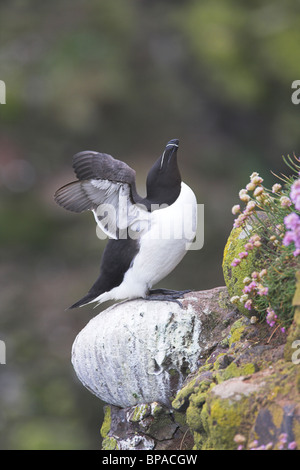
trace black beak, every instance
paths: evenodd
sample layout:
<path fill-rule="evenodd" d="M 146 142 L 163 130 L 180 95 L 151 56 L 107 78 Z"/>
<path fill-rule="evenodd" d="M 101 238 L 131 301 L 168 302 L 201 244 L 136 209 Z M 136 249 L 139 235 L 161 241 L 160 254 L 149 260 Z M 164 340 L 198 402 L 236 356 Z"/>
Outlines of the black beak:
<path fill-rule="evenodd" d="M 171 139 L 167 144 L 163 154 L 161 158 L 161 168 L 170 162 L 172 155 L 176 154 L 178 149 L 179 144 L 179 140 L 177 139 Z"/>
<path fill-rule="evenodd" d="M 170 146 L 174 146 L 178 148 L 179 144 L 179 140 L 177 139 L 173 139 L 169 141 L 166 147 Z"/>

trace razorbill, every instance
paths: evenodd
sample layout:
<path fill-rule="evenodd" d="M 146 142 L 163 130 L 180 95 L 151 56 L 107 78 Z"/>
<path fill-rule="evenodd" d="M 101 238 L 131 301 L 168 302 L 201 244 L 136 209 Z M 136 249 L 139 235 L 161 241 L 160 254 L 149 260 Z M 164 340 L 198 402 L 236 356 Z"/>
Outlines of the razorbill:
<path fill-rule="evenodd" d="M 92 302 L 99 304 L 105 301 L 138 298 L 145 298 L 151 300 L 168 300 L 177 301 L 186 291 L 176 291 L 165 289 L 150 290 L 153 286 L 170 273 L 183 258 L 195 236 L 197 219 L 197 202 L 193 191 L 182 181 L 177 162 L 178 139 L 168 141 L 164 151 L 149 171 L 146 183 L 146 198 L 139 196 L 136 189 L 135 171 L 123 162 L 115 159 L 110 155 L 93 151 L 84 151 L 76 154 L 73 158 L 73 168 L 78 179 L 60 188 L 55 194 L 55 201 L 67 210 L 79 213 L 88 210 L 93 212 L 96 222 L 103 232 L 108 235 L 109 240 L 103 253 L 100 268 L 100 275 L 87 294 L 70 308 L 79 307 Z"/>

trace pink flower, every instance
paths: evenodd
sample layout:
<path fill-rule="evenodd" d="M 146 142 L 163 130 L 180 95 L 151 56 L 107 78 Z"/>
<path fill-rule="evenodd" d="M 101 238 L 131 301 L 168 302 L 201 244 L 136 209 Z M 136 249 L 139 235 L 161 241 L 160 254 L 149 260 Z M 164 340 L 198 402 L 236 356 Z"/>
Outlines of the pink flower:
<path fill-rule="evenodd" d="M 255 281 L 253 281 L 248 285 L 246 285 L 243 289 L 243 293 L 251 293 L 255 288 L 256 290 L 257 285 Z"/>
<path fill-rule="evenodd" d="M 245 252 L 238 253 L 240 254 L 238 256 L 242 259 L 247 257 L 248 256 L 248 252 L 245 251 Z"/>
<path fill-rule="evenodd" d="M 280 442 L 284 444 L 287 443 L 288 436 L 287 433 L 281 433 L 279 437 L 280 441 Z"/>
<path fill-rule="evenodd" d="M 286 246 L 291 245 L 289 244 L 294 243 L 296 249 L 293 253 L 295 257 L 299 255 L 300 253 L 300 218 L 297 214 L 293 213 L 292 213 L 285 217 L 284 222 L 286 226 L 289 230 L 285 233 L 283 240 L 283 245 Z"/>
<path fill-rule="evenodd" d="M 241 261 L 241 259 L 235 258 L 231 264 L 231 266 L 235 267 L 239 265 Z"/>
<path fill-rule="evenodd" d="M 237 215 L 240 211 L 241 210 L 240 205 L 234 205 L 232 208 L 232 214 Z"/>
<path fill-rule="evenodd" d="M 291 231 L 287 231 L 285 235 L 284 236 L 283 241 L 283 245 L 286 246 L 290 245 L 294 240 L 294 237 L 292 232 Z"/>
<path fill-rule="evenodd" d="M 234 220 L 234 225 L 233 223 L 234 228 L 238 228 L 241 227 L 247 218 L 248 217 L 244 214 L 240 214 L 237 219 Z"/>
<path fill-rule="evenodd" d="M 267 269 L 264 268 L 264 270 L 263 268 L 259 274 L 260 279 L 261 278 L 267 274 Z"/>
<path fill-rule="evenodd" d="M 243 293 L 246 294 L 251 292 L 252 290 L 249 285 L 245 286 L 243 289 Z"/>
<path fill-rule="evenodd" d="M 254 247 L 255 246 L 251 243 L 249 242 L 245 244 L 244 247 L 247 251 L 252 250 Z"/>
<path fill-rule="evenodd" d="M 291 187 L 290 196 L 291 199 L 295 205 L 296 209 L 299 210 L 300 210 L 300 179 L 299 179 L 295 181 Z"/>
<path fill-rule="evenodd" d="M 284 223 L 287 229 L 294 230 L 300 225 L 300 217 L 295 213 L 291 213 L 284 218 Z"/>
<path fill-rule="evenodd" d="M 250 182 L 250 184 L 249 182 L 246 186 L 246 190 L 248 191 L 252 191 L 254 190 L 256 186 L 255 184 Z"/>
<path fill-rule="evenodd" d="M 252 300 L 250 299 L 246 301 L 244 305 L 245 308 L 249 310 L 253 309 L 252 308 Z"/>
<path fill-rule="evenodd" d="M 288 445 L 288 449 L 291 450 L 295 450 L 297 448 L 297 444 L 294 440 L 292 443 L 291 441 Z"/>
<path fill-rule="evenodd" d="M 287 246 L 291 244 L 294 240 L 293 233 L 288 231 L 284 236 L 282 242 L 285 245 L 283 246 Z"/>
<path fill-rule="evenodd" d="M 240 200 L 242 200 L 244 202 L 248 202 L 250 200 L 250 196 L 247 194 L 247 190 L 246 189 L 242 189 L 241 191 L 240 189 L 239 196 Z"/>
<path fill-rule="evenodd" d="M 273 185 L 272 188 L 272 193 L 276 193 L 280 191 L 282 188 L 283 187 L 279 184 L 277 183 Z"/>
<path fill-rule="evenodd" d="M 252 212 L 255 208 L 256 207 L 256 203 L 253 201 L 249 201 L 247 204 L 246 208 L 244 212 L 247 215 Z"/>
<path fill-rule="evenodd" d="M 287 196 L 283 196 L 280 199 L 280 203 L 282 208 L 291 206 L 292 202 Z"/>
<path fill-rule="evenodd" d="M 275 324 L 275 320 L 277 319 L 277 315 L 276 315 L 274 310 L 269 307 L 268 306 L 267 311 L 266 322 L 268 323 L 270 327 L 273 327 Z"/>
<path fill-rule="evenodd" d="M 263 296 L 263 295 L 267 295 L 268 293 L 268 287 L 260 286 L 258 289 L 258 295 Z"/>

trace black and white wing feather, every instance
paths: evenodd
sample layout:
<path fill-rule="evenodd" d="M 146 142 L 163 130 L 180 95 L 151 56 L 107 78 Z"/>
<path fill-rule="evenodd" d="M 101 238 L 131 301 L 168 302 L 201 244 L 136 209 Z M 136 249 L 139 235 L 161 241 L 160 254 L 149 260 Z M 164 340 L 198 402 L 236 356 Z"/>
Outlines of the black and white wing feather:
<path fill-rule="evenodd" d="M 147 226 L 149 214 L 144 206 L 136 205 L 143 200 L 136 192 L 135 181 L 135 171 L 123 162 L 115 159 L 111 156 L 107 154 L 90 151 L 85 151 L 77 154 L 73 157 L 73 167 L 78 180 L 65 185 L 56 192 L 54 198 L 59 205 L 70 211 L 79 213 L 87 210 L 91 210 L 99 227 L 111 238 L 118 239 L 120 235 L 120 231 L 130 228 L 135 231 L 140 231 Z"/>

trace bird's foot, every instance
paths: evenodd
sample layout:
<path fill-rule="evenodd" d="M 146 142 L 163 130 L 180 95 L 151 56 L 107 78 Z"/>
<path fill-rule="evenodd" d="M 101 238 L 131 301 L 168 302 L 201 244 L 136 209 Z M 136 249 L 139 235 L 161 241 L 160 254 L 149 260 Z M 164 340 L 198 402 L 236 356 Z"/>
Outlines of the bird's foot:
<path fill-rule="evenodd" d="M 187 290 L 179 291 L 167 289 L 152 289 L 154 290 L 150 290 L 146 298 L 146 300 L 155 300 L 168 301 L 175 302 L 182 307 L 182 303 L 178 300 L 183 298 L 184 294 L 191 292 L 191 290 Z"/>
<path fill-rule="evenodd" d="M 160 288 L 156 289 L 153 289 L 149 291 L 150 296 L 151 295 L 154 294 L 154 295 L 158 294 L 163 295 L 174 295 L 174 298 L 182 298 L 184 294 L 191 292 L 191 290 L 183 290 L 179 291 L 175 290 Z"/>

